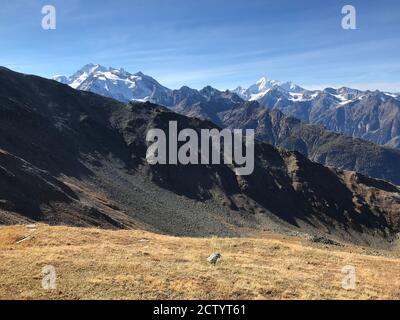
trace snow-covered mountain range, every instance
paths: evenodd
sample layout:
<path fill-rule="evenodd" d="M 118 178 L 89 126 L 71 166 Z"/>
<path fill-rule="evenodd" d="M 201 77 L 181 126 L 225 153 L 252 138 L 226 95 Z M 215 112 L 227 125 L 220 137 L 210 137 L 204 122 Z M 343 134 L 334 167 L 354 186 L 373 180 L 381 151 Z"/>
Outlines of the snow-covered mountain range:
<path fill-rule="evenodd" d="M 242 99 L 250 101 L 259 101 L 262 105 L 266 96 L 275 96 L 276 100 L 281 99 L 286 99 L 289 101 L 298 102 L 311 101 L 317 98 L 321 94 L 325 93 L 331 95 L 334 104 L 340 105 L 344 105 L 361 98 L 372 91 L 364 91 L 343 87 L 338 89 L 328 88 L 321 90 L 307 90 L 291 82 L 283 82 L 275 80 L 270 80 L 264 77 L 246 89 L 240 86 L 233 90 L 232 91 L 240 96 Z M 383 96 L 399 99 L 400 95 L 386 92 L 382 92 Z"/>
<path fill-rule="evenodd" d="M 111 97 L 124 102 L 135 101 L 150 101 L 169 105 L 174 102 L 170 98 L 173 90 L 162 85 L 153 78 L 140 72 L 134 73 L 130 73 L 121 68 L 106 67 L 96 64 L 91 64 L 86 65 L 71 76 L 55 76 L 53 79 L 62 83 L 67 84 L 75 89 L 93 92 L 105 96 Z M 264 102 L 266 96 L 270 96 L 295 102 L 310 101 L 316 99 L 320 94 L 324 92 L 332 95 L 333 102 L 337 102 L 338 105 L 343 105 L 361 97 L 366 93 L 364 91 L 343 87 L 337 90 L 330 88 L 323 90 L 308 90 L 297 85 L 292 82 L 284 82 L 263 77 L 254 84 L 246 88 L 240 86 L 230 92 L 235 93 L 244 100 Z M 389 93 L 382 93 L 386 96 L 399 99 L 399 94 Z"/>
<path fill-rule="evenodd" d="M 257 101 L 260 105 L 268 109 L 282 111 L 285 115 L 294 117 L 308 123 L 322 126 L 327 129 L 353 137 L 361 138 L 375 143 L 392 147 L 400 148 L 400 95 L 377 90 L 373 91 L 365 91 L 344 87 L 338 89 L 328 88 L 321 90 L 307 90 L 289 82 L 283 83 L 264 78 L 247 89 L 240 88 L 233 90 L 244 99 Z"/>
<path fill-rule="evenodd" d="M 172 96 L 174 91 L 162 85 L 153 78 L 140 72 L 134 73 L 130 73 L 121 68 L 106 67 L 96 64 L 90 64 L 86 65 L 71 76 L 55 76 L 53 79 L 62 83 L 67 84 L 75 89 L 89 91 L 125 102 L 134 101 L 149 101 L 173 107 L 174 103 Z M 325 94 L 330 95 L 331 103 L 336 106 L 341 106 L 361 98 L 371 91 L 363 91 L 344 87 L 339 89 L 328 88 L 323 90 L 308 90 L 297 85 L 292 82 L 284 82 L 270 79 L 264 77 L 246 89 L 240 86 L 230 92 L 236 93 L 241 99 L 252 101 L 257 101 L 268 107 L 272 104 L 282 100 L 292 102 L 301 102 L 312 101 Z M 388 97 L 399 99 L 400 95 L 392 93 L 382 93 L 382 98 Z"/>

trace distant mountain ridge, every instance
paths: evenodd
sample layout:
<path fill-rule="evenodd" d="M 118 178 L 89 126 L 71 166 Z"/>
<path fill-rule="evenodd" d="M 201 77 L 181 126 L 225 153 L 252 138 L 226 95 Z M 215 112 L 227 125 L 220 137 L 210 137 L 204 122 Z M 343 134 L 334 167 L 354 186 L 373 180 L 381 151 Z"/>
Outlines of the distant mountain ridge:
<path fill-rule="evenodd" d="M 307 123 L 321 125 L 327 129 L 353 137 L 361 138 L 378 144 L 400 149 L 400 96 L 397 94 L 378 91 L 365 91 L 343 87 L 338 89 L 328 88 L 321 90 L 307 90 L 291 82 L 282 82 L 264 77 L 248 88 L 239 87 L 231 91 L 225 91 L 218 99 L 221 112 L 239 103 L 239 98 L 250 101 L 257 101 L 263 106 L 271 110 L 280 110 L 285 114 L 299 119 Z M 131 74 L 123 69 L 107 68 L 99 65 L 89 64 L 70 77 L 58 76 L 53 78 L 58 81 L 80 90 L 89 91 L 124 102 L 135 101 L 147 101 L 168 107 L 175 111 L 191 116 L 197 114 L 204 118 L 208 118 L 218 124 L 218 117 L 210 116 L 211 110 L 216 103 L 216 95 L 220 91 L 209 86 L 201 90 L 192 89 L 186 86 L 176 90 L 172 90 L 163 86 L 154 79 L 140 72 Z M 214 96 L 207 96 L 207 91 L 214 92 Z"/>
<path fill-rule="evenodd" d="M 292 116 L 308 123 L 320 125 L 330 130 L 350 136 L 367 140 L 379 144 L 395 148 L 400 148 L 400 96 L 397 94 L 378 91 L 365 91 L 343 87 L 338 89 L 328 88 L 321 90 L 306 90 L 289 82 L 283 83 L 263 78 L 255 84 L 246 89 L 240 88 L 233 90 L 246 100 L 257 101 L 263 106 L 271 110 L 279 110 L 288 116 Z"/>
<path fill-rule="evenodd" d="M 188 91 L 189 87 L 185 86 L 180 89 L 170 89 L 162 85 L 153 78 L 140 72 L 134 73 L 130 73 L 122 68 L 105 67 L 97 64 L 90 63 L 83 67 L 71 76 L 54 76 L 53 80 L 69 85 L 75 89 L 90 91 L 122 101 L 126 102 L 133 101 L 152 101 L 167 106 L 176 106 L 176 101 L 170 97 L 182 89 Z M 331 103 L 334 105 L 344 105 L 356 101 L 374 92 L 370 91 L 365 91 L 343 87 L 338 89 L 328 88 L 321 90 L 308 90 L 297 85 L 291 81 L 286 82 L 268 79 L 267 77 L 263 77 L 254 84 L 247 88 L 239 86 L 235 90 L 229 90 L 245 100 L 256 101 L 271 107 L 269 102 L 275 103 L 279 100 L 286 99 L 293 102 L 299 102 L 312 101 L 317 99 L 325 94 L 331 95 Z M 396 93 L 382 92 L 374 91 L 382 93 L 383 97 L 390 97 L 396 99 L 400 99 L 400 94 Z M 276 99 L 266 99 L 267 96 L 272 97 Z M 192 89 L 192 93 L 200 90 Z M 210 87 L 206 86 L 203 90 Z"/>

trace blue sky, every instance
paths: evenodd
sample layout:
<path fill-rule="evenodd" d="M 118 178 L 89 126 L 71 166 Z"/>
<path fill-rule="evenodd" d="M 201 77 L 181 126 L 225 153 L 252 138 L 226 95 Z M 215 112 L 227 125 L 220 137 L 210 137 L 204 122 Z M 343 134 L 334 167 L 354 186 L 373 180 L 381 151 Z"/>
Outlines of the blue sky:
<path fill-rule="evenodd" d="M 331 0 L 319 1 L 273 0 L 119 0 L 110 1 L 94 0 L 54 0 L 50 1 L 26 0 L 16 0 L 0 4 L 0 64 L 18 71 L 50 77 L 56 74 L 71 74 L 88 62 L 98 63 L 106 66 L 121 67 L 131 72 L 141 71 L 154 77 L 167 87 L 176 88 L 186 84 L 197 89 L 209 84 L 221 89 L 250 85 L 263 76 L 273 79 L 290 80 L 307 88 L 315 88 L 346 85 L 363 89 L 378 89 L 400 92 L 400 1 L 396 0 Z M 46 31 L 41 28 L 41 7 L 47 4 L 53 4 L 57 10 L 57 30 Z M 348 3 L 356 7 L 357 13 L 357 30 L 345 30 L 341 28 L 341 8 Z"/>

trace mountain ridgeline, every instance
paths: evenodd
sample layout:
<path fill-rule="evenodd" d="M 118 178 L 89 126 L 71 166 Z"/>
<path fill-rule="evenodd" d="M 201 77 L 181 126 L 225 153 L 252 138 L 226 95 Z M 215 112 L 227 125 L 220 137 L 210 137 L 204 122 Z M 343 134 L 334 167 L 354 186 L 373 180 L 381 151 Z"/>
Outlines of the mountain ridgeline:
<path fill-rule="evenodd" d="M 132 75 L 121 69 L 106 68 L 98 65 L 89 64 L 69 78 L 59 77 L 55 79 L 75 88 L 96 93 L 114 98 L 123 102 L 136 101 L 147 101 L 166 106 L 172 110 L 190 117 L 210 120 L 221 127 L 255 129 L 257 138 L 261 140 L 286 149 L 298 151 L 312 160 L 327 166 L 332 166 L 340 169 L 356 171 L 369 176 L 400 184 L 400 151 L 375 145 L 379 144 L 397 147 L 400 114 L 399 99 L 398 95 L 380 92 L 363 91 L 346 88 L 317 91 L 307 90 L 290 82 L 280 82 L 264 78 L 247 89 L 239 87 L 235 90 L 222 92 L 209 86 L 201 90 L 197 90 L 186 87 L 176 90 L 167 89 L 152 78 L 141 73 Z M 351 137 L 360 137 L 377 143 L 372 143 Z M 345 135 L 335 134 L 334 131 L 346 133 Z M 306 125 L 314 123 L 318 125 Z"/>
<path fill-rule="evenodd" d="M 255 142 L 255 171 L 250 176 L 236 176 L 231 165 L 149 165 L 145 159 L 147 144 L 145 140 L 146 132 L 151 128 L 168 128 L 168 121 L 177 121 L 179 128 L 191 128 L 197 131 L 217 127 L 211 122 L 179 115 L 166 108 L 149 103 L 123 103 L 88 92 L 74 90 L 66 85 L 34 76 L 20 74 L 1 67 L 0 72 L 0 222 L 7 224 L 34 221 L 81 226 L 98 226 L 112 228 L 139 228 L 174 235 L 203 236 L 210 235 L 238 236 L 258 233 L 267 230 L 294 230 L 322 234 L 359 243 L 373 244 L 396 237 L 400 227 L 399 220 L 400 198 L 399 189 L 394 185 L 359 174 L 326 167 L 310 161 L 298 152 L 279 150 L 265 142 Z"/>
<path fill-rule="evenodd" d="M 400 186 L 400 150 L 378 145 L 367 141 L 329 131 L 322 126 L 308 124 L 293 117 L 287 116 L 277 109 L 269 110 L 256 101 L 244 101 L 235 94 L 229 91 L 222 92 L 210 87 L 205 88 L 199 91 L 185 87 L 173 92 L 174 105 L 169 108 L 176 112 L 189 116 L 211 121 L 219 126 L 234 129 L 254 129 L 257 139 L 285 149 L 298 151 L 313 161 L 340 169 L 355 171 L 372 177 L 386 180 Z"/>
<path fill-rule="evenodd" d="M 378 144 L 396 148 L 400 148 L 400 94 L 377 91 L 365 91 L 343 87 L 338 89 L 328 88 L 321 90 L 307 90 L 291 82 L 283 82 L 264 78 L 247 88 L 239 87 L 232 91 L 245 101 L 257 101 L 263 106 L 271 110 L 280 110 L 285 114 L 299 119 L 307 123 L 324 126 L 326 129 L 357 138 L 361 138 Z M 70 77 L 58 76 L 53 79 L 69 85 L 76 89 L 89 91 L 113 98 L 123 102 L 136 101 L 148 101 L 169 107 L 177 107 L 183 97 L 198 102 L 203 99 L 198 91 L 185 87 L 178 90 L 171 90 L 158 83 L 155 79 L 140 72 L 131 74 L 123 69 L 107 68 L 99 65 L 89 64 Z M 203 100 L 203 111 L 210 108 L 205 106 Z"/>

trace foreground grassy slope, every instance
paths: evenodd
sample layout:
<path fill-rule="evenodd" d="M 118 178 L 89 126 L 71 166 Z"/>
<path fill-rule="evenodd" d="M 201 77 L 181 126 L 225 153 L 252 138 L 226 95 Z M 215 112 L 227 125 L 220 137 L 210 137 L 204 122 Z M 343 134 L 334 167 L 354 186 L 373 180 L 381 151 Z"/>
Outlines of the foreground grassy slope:
<path fill-rule="evenodd" d="M 142 231 L 115 231 L 39 225 L 35 230 L 22 226 L 0 227 L 0 299 L 186 299 L 321 299 L 348 298 L 353 299 L 390 298 L 399 299 L 400 260 L 396 252 L 373 252 L 368 249 L 348 246 L 342 247 L 312 244 L 303 239 L 266 234 L 263 238 L 253 239 L 248 238 L 234 239 L 210 238 L 204 239 L 182 238 L 158 235 Z M 357 271 L 357 289 L 348 291 L 341 288 L 342 275 L 341 270 L 344 265 L 354 265 Z M 48 291 L 41 288 L 42 268 L 46 265 L 53 265 L 57 271 L 57 289 Z M 223 259 L 213 268 L 206 261 L 207 256 L 214 251 L 222 252 Z M 17 244 L 18 240 L 33 233 L 35 238 Z"/>

